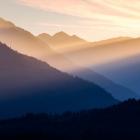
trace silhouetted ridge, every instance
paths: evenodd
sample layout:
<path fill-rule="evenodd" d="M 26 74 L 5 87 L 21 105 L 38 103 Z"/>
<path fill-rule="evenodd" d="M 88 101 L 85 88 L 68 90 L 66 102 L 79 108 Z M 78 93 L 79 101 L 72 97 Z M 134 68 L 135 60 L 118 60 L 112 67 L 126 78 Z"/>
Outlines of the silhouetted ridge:
<path fill-rule="evenodd" d="M 61 115 L 39 114 L 34 114 L 30 113 L 23 117 L 18 118 L 9 120 L 1 121 L 0 122 L 0 134 L 6 138 L 6 136 L 12 138 L 22 138 L 26 139 L 30 137 L 30 138 L 43 140 L 45 139 L 50 140 L 61 139 L 65 140 L 65 139 L 69 140 L 73 139 L 74 140 L 100 140 L 104 139 L 111 140 L 123 140 L 125 139 L 130 140 L 134 139 L 135 140 L 139 140 L 140 138 L 139 132 L 140 128 L 140 120 L 139 122 L 140 114 L 140 101 L 137 101 L 133 99 L 132 99 L 117 105 L 104 109 L 95 109 L 87 111 L 77 112 L 78 113 L 67 112 Z"/>
<path fill-rule="evenodd" d="M 47 44 L 52 48 L 56 50 L 56 52 L 59 52 L 74 63 L 81 67 L 80 68 L 76 70 L 76 69 L 71 73 L 73 73 L 84 79 L 88 80 L 94 83 L 95 82 L 96 83 L 105 89 L 113 95 L 113 97 L 117 99 L 122 101 L 126 100 L 130 98 L 134 98 L 139 99 L 139 95 L 132 90 L 121 85 L 117 84 L 116 80 L 111 81 L 111 80 L 106 78 L 106 75 L 99 75 L 101 74 L 95 72 L 94 70 L 99 68 L 96 65 L 94 69 L 94 64 L 97 62 L 95 61 L 103 62 L 99 60 L 103 58 L 102 57 L 102 54 L 105 58 L 102 60 L 104 60 L 110 55 L 113 53 L 109 53 L 111 49 L 104 49 L 104 45 L 108 45 L 125 42 L 132 39 L 133 38 L 124 37 L 120 37 L 91 43 L 84 40 L 75 35 L 71 36 L 63 32 L 58 32 L 60 33 L 57 33 L 53 36 L 48 36 L 48 34 L 41 34 L 37 37 Z M 104 67 L 100 70 L 104 71 Z M 100 69 L 96 71 L 99 73 Z M 122 50 L 118 53 L 123 52 Z M 114 62 L 113 69 L 115 64 Z M 110 75 L 112 74 L 110 71 Z M 116 49 L 115 51 L 112 52 L 116 52 Z M 121 48 L 123 48 L 122 45 Z M 99 47 L 102 46 L 101 48 Z M 99 52 L 101 51 L 102 53 Z"/>
<path fill-rule="evenodd" d="M 114 104 L 118 102 L 108 93 L 103 89 L 95 84 L 85 81 L 77 77 L 73 77 L 65 73 L 63 73 L 53 68 L 47 64 L 31 57 L 24 55 L 12 50 L 5 45 L 1 43 L 0 44 L 0 85 L 0 113 L 1 111 L 0 117 L 9 117 L 22 114 L 28 112 L 56 112 L 60 113 L 66 111 L 77 111 L 82 109 L 99 108 L 108 106 Z M 2 111 L 4 107 L 5 111 Z"/>

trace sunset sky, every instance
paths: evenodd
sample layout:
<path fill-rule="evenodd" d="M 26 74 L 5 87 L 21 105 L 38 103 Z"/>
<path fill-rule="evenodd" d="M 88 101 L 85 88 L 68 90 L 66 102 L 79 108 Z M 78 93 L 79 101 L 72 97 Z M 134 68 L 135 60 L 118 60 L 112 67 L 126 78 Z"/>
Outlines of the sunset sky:
<path fill-rule="evenodd" d="M 62 30 L 70 34 L 76 34 L 90 41 L 99 40 L 110 38 L 118 36 L 133 36 L 135 37 L 140 36 L 140 0 L 83 0 L 0 0 L 0 17 L 4 18 L 13 22 L 17 25 L 30 31 L 36 35 L 40 33 L 45 32 L 51 34 L 55 33 Z"/>

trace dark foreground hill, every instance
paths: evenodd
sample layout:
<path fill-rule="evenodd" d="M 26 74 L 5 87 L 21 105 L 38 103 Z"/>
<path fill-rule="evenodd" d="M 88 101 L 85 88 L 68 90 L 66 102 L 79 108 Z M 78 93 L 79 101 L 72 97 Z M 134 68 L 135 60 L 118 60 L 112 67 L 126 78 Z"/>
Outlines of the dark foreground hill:
<path fill-rule="evenodd" d="M 78 111 L 84 109 L 96 108 L 100 108 L 109 106 L 118 102 L 118 101 L 113 98 L 110 94 L 103 89 L 97 85 L 83 80 L 79 78 L 71 76 L 65 73 L 63 73 L 53 68 L 46 63 L 40 61 L 31 57 L 26 56 L 12 50 L 5 45 L 0 43 L 0 117 L 11 117 L 23 114 L 29 112 L 39 113 L 42 112 L 54 112 L 61 113 L 65 111 Z"/>
<path fill-rule="evenodd" d="M 54 140 L 58 139 L 65 140 L 117 140 L 139 140 L 140 138 L 140 101 L 132 100 L 130 100 L 125 102 L 118 105 L 116 105 L 106 109 L 102 109 L 79 112 L 80 113 L 72 113 L 68 112 L 61 115 L 38 114 L 38 115 L 29 114 L 25 116 L 20 118 L 3 121 L 0 121 L 0 132 L 1 138 L 18 140 L 17 139 L 23 140 L 27 139 L 34 140 Z"/>

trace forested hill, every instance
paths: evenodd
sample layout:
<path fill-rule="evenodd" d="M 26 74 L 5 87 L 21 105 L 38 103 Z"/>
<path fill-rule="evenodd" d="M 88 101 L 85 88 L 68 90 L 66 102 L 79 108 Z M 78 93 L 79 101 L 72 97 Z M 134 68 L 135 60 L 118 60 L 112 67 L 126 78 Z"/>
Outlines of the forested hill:
<path fill-rule="evenodd" d="M 62 115 L 40 114 L 27 114 L 26 116 L 15 119 L 8 120 L 4 121 L 0 121 L 0 134 L 6 138 L 14 138 L 14 140 L 19 139 L 28 139 L 26 138 L 37 140 L 54 140 L 58 139 L 65 140 L 101 140 L 105 139 L 110 140 L 139 140 L 140 138 L 139 131 L 140 133 L 140 120 L 139 122 L 140 114 L 140 101 L 133 100 L 129 100 L 127 101 L 122 103 L 118 105 L 113 106 L 106 109 L 96 109 L 74 113 L 67 112 Z M 5 133 L 7 134 L 5 137 Z"/>

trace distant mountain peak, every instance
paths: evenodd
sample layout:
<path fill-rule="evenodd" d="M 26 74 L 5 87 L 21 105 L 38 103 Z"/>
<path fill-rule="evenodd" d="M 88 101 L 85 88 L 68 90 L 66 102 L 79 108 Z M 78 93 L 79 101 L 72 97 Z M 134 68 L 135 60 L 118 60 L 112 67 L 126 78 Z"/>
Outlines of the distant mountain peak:
<path fill-rule="evenodd" d="M 47 41 L 51 40 L 52 36 L 51 35 L 46 33 L 41 33 L 43 34 L 39 34 L 38 37 L 38 38 L 42 40 L 43 38 L 43 40 L 47 40 Z"/>
<path fill-rule="evenodd" d="M 16 26 L 12 23 L 8 21 L 3 19 L 3 18 L 0 17 L 0 28 L 7 28 L 14 27 Z"/>
<path fill-rule="evenodd" d="M 53 35 L 53 38 L 62 37 L 70 37 L 70 35 L 69 35 L 63 31 L 61 31 Z"/>
<path fill-rule="evenodd" d="M 73 38 L 73 39 L 85 42 L 87 42 L 87 41 L 83 39 L 76 35 L 72 35 L 71 38 Z"/>
<path fill-rule="evenodd" d="M 44 37 L 42 36 L 47 37 L 51 37 L 49 38 L 53 37 L 49 34 L 45 33 L 42 33 L 37 36 L 39 37 L 40 36 Z"/>

